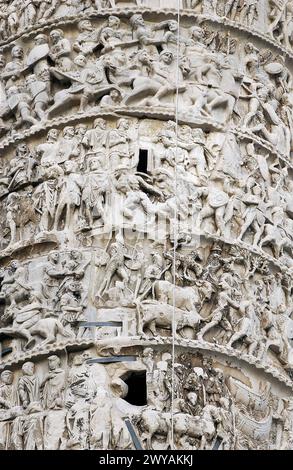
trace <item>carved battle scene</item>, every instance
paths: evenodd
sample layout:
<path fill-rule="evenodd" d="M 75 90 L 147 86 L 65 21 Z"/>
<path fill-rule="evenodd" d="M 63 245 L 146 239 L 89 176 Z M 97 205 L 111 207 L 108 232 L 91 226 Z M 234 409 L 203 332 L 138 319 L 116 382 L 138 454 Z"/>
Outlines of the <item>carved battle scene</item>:
<path fill-rule="evenodd" d="M 183 0 L 177 16 L 178 2 L 159 0 L 87 0 L 21 1 L 0 1 L 0 414 L 0 450 L 135 450 L 134 434 L 143 450 L 258 450 L 292 449 L 293 310 L 291 301 L 293 286 L 293 219 L 292 178 L 293 103 L 292 80 L 292 1 L 258 0 Z"/>

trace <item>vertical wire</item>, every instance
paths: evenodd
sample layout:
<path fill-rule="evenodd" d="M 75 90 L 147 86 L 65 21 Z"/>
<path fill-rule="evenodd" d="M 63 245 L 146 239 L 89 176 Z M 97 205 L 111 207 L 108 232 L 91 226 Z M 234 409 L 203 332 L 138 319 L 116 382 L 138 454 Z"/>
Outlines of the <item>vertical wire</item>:
<path fill-rule="evenodd" d="M 176 275 L 176 252 L 178 241 L 177 220 L 178 220 L 177 193 L 177 172 L 178 150 L 178 114 L 179 82 L 179 67 L 180 45 L 180 0 L 177 0 L 177 20 L 178 28 L 176 52 L 176 86 L 175 109 L 175 131 L 176 135 L 174 177 L 174 193 L 175 197 L 174 226 L 173 266 L 173 292 L 172 301 L 173 305 L 172 320 L 172 364 L 171 393 L 171 448 L 174 449 L 174 393 L 175 357 L 175 340 L 176 336 L 175 323 L 175 297 Z"/>

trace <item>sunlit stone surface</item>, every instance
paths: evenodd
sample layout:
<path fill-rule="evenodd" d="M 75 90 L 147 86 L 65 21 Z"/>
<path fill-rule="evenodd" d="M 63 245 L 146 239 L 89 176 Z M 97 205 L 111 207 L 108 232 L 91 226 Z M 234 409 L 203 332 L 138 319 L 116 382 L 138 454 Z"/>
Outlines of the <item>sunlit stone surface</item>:
<path fill-rule="evenodd" d="M 0 1 L 0 150 L 1 158 L 0 265 L 0 450 L 134 449 L 137 439 L 142 449 L 228 449 L 293 449 L 292 365 L 293 210 L 292 181 L 293 94 L 292 89 L 293 1 L 264 0 L 185 0 L 177 6 L 177 0 L 78 0 L 28 1 Z"/>

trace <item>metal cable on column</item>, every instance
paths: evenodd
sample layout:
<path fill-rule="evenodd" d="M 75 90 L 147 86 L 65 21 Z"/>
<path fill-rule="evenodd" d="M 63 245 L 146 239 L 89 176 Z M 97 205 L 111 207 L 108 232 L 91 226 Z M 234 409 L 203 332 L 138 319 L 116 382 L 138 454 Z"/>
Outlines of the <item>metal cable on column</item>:
<path fill-rule="evenodd" d="M 176 253 L 178 242 L 178 215 L 179 213 L 177 205 L 177 191 L 178 187 L 177 176 L 178 146 L 178 109 L 179 87 L 180 52 L 180 0 L 177 0 L 177 19 L 178 29 L 176 49 L 176 84 L 175 107 L 175 127 L 176 137 L 174 171 L 174 193 L 175 205 L 173 229 L 173 267 L 172 271 L 173 283 L 173 292 L 172 301 L 173 305 L 172 320 L 172 361 L 171 370 L 172 374 L 171 387 L 171 448 L 174 449 L 174 401 L 175 389 L 174 385 L 175 365 L 175 342 L 176 334 L 175 309 L 176 265 Z"/>

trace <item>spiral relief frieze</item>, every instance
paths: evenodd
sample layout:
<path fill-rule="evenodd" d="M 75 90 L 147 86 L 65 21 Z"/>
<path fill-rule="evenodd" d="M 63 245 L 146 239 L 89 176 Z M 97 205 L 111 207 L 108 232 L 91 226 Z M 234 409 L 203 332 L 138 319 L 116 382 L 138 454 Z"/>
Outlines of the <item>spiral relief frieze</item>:
<path fill-rule="evenodd" d="M 292 449 L 292 400 L 293 356 L 292 351 L 293 225 L 292 172 L 293 104 L 292 81 L 293 7 L 290 0 L 223 0 L 144 1 L 88 0 L 0 1 L 0 444 L 0 450 L 107 450 L 146 449 L 207 450 Z"/>

